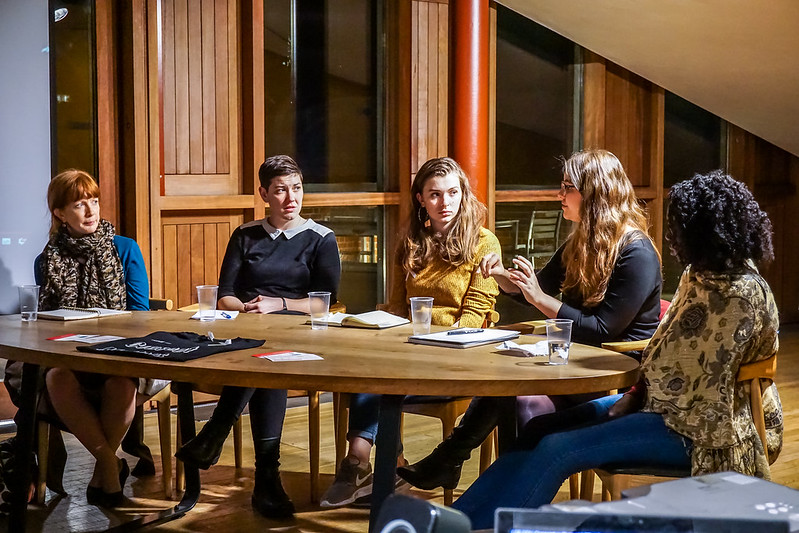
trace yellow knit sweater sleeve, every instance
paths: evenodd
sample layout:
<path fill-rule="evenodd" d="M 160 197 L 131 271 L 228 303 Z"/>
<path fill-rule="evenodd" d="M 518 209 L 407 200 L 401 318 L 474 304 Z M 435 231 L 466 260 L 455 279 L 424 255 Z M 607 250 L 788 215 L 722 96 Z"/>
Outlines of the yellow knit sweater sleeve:
<path fill-rule="evenodd" d="M 420 296 L 434 297 L 432 323 L 436 325 L 450 326 L 457 322 L 462 327 L 481 327 L 490 310 L 493 309 L 499 290 L 494 278 L 484 278 L 478 268 L 480 260 L 489 253 L 501 254 L 500 246 L 496 237 L 488 230 L 482 229 L 474 262 L 455 267 L 440 258 L 435 258 L 414 275 L 406 275 L 399 264 L 395 262 L 392 277 L 389 302 L 379 308 L 399 316 L 409 317 L 409 298 Z"/>
<path fill-rule="evenodd" d="M 499 290 L 496 282 L 493 277 L 484 278 L 478 267 L 481 259 L 489 253 L 495 253 L 501 257 L 501 246 L 496 236 L 487 229 L 483 229 L 478 244 L 478 250 L 470 274 L 469 284 L 462 302 L 459 324 L 462 327 L 481 327 L 488 314 L 494 307 Z"/>

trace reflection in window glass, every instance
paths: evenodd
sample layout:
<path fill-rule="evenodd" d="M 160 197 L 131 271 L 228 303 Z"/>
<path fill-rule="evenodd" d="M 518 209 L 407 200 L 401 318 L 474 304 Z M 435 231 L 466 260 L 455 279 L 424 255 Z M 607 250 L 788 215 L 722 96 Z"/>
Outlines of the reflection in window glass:
<path fill-rule="evenodd" d="M 724 166 L 722 156 L 724 149 L 722 132 L 725 123 L 717 116 L 668 91 L 665 96 L 664 167 L 664 186 L 666 190 L 673 185 L 698 173 L 704 173 Z M 664 241 L 662 258 L 663 266 L 663 298 L 671 299 L 683 269 L 669 252 L 668 243 Z M 666 232 L 668 199 L 664 199 L 663 219 L 664 237 Z"/>
<path fill-rule="evenodd" d="M 567 156 L 576 148 L 574 120 L 575 44 L 534 22 L 502 6 L 497 6 L 496 81 L 496 178 L 497 190 L 526 189 L 538 187 L 554 187 L 560 180 L 560 156 Z"/>
<path fill-rule="evenodd" d="M 378 172 L 378 151 L 381 141 L 378 133 L 377 38 L 378 3 L 367 0 L 272 0 L 265 3 L 265 54 L 266 136 L 267 154 L 284 153 L 293 156 L 303 170 L 306 186 L 309 191 L 375 191 L 380 186 Z"/>
<path fill-rule="evenodd" d="M 330 228 L 334 231 L 340 252 L 342 264 L 342 278 L 338 298 L 347 308 L 347 312 L 356 313 L 374 310 L 377 303 L 382 301 L 383 288 L 382 283 L 383 261 L 381 250 L 383 246 L 383 207 L 356 206 L 352 207 L 303 207 L 303 216 Z"/>
<path fill-rule="evenodd" d="M 664 186 L 668 187 L 697 173 L 704 173 L 721 167 L 722 141 L 722 120 L 717 116 L 689 102 L 670 92 L 666 92 L 665 99 L 664 160 Z"/>
<path fill-rule="evenodd" d="M 52 133 L 52 162 L 54 174 L 69 168 L 79 168 L 97 177 L 95 84 L 94 27 L 94 3 L 90 0 L 57 0 L 48 2 L 51 15 L 49 44 L 52 87 L 51 95 Z"/>
<path fill-rule="evenodd" d="M 559 202 L 532 202 L 530 203 L 496 203 L 496 212 L 495 233 L 500 242 L 503 256 L 503 264 L 507 267 L 512 266 L 512 258 L 517 255 L 528 257 L 539 269 L 546 263 L 557 248 L 565 242 L 572 228 L 572 223 L 562 218 L 562 210 Z M 501 323 L 510 323 L 542 317 L 534 307 L 500 295 L 497 305 Z"/>

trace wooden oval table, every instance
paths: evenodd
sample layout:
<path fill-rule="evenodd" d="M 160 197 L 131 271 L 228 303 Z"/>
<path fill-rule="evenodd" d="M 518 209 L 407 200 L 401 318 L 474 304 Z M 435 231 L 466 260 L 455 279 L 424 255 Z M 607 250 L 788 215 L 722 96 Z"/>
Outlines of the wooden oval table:
<path fill-rule="evenodd" d="M 326 330 L 312 330 L 302 316 L 241 314 L 236 319 L 205 322 L 190 319 L 186 312 L 152 311 L 114 317 L 65 322 L 45 321 L 21 322 L 19 315 L 0 316 L 0 357 L 26 362 L 23 378 L 23 402 L 18 433 L 19 449 L 31 449 L 35 419 L 35 392 L 39 375 L 38 367 L 60 366 L 79 371 L 169 379 L 186 385 L 194 382 L 249 387 L 377 393 L 382 394 L 370 528 L 374 526 L 382 502 L 393 491 L 402 402 L 405 395 L 470 396 L 510 396 L 539 394 L 558 395 L 605 391 L 632 385 L 638 377 L 638 363 L 631 358 L 599 348 L 572 344 L 569 365 L 549 366 L 545 357 L 516 357 L 496 350 L 496 343 L 467 349 L 458 349 L 418 345 L 406 342 L 412 328 L 408 325 L 382 330 L 331 327 Z M 78 352 L 76 342 L 59 342 L 46 339 L 67 334 L 96 334 L 140 337 L 156 331 L 191 331 L 204 334 L 210 331 L 218 339 L 241 337 L 265 339 L 264 345 L 256 349 L 228 352 L 186 362 L 173 362 Z M 181 515 L 193 507 L 200 494 L 199 474 L 196 469 L 186 468 L 187 487 L 182 500 L 171 512 L 126 523 L 122 529 L 161 522 Z M 177 386 L 183 443 L 194 435 L 193 410 L 190 386 Z M 306 352 L 322 356 L 324 360 L 275 363 L 252 355 L 283 350 Z M 23 531 L 26 507 L 22 501 L 12 512 L 11 530 Z M 542 337 L 521 337 L 519 344 L 536 342 Z M 30 480 L 23 480 L 20 488 L 28 486 Z"/>

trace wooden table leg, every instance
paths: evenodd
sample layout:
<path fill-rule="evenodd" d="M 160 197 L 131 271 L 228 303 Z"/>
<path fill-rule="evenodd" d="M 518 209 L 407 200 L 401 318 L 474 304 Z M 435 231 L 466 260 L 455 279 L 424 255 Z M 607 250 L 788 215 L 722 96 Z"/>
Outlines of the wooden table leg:
<path fill-rule="evenodd" d="M 396 473 L 396 462 L 399 451 L 401 412 L 402 406 L 405 396 L 401 395 L 383 395 L 381 399 L 379 421 L 379 428 L 376 439 L 376 449 L 373 490 L 372 494 L 369 527 L 369 531 L 373 532 L 383 503 L 387 497 L 393 493 Z"/>

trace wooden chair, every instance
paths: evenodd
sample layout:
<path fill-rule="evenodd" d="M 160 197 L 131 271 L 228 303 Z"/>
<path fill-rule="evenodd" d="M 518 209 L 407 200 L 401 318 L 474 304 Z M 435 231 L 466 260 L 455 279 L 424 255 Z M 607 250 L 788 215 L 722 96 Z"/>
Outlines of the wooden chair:
<path fill-rule="evenodd" d="M 607 465 L 594 471 L 603 483 L 602 495 L 603 501 L 614 500 L 621 498 L 621 492 L 631 486 L 661 482 L 690 476 L 690 469 L 676 469 L 654 468 L 643 465 Z M 773 380 L 776 373 L 777 354 L 769 358 L 740 366 L 736 381 L 749 384 L 750 393 L 749 397 L 751 413 L 756 430 L 764 449 L 767 449 L 765 418 L 763 410 L 762 397 L 764 391 L 761 385 L 761 379 L 768 379 Z M 580 497 L 590 501 L 593 491 L 593 475 L 589 486 L 587 482 Z"/>
<path fill-rule="evenodd" d="M 317 502 L 319 498 L 320 476 L 319 472 L 320 458 L 320 392 L 309 390 L 288 390 L 288 398 L 301 397 L 307 397 L 308 401 L 309 460 L 310 492 L 311 502 Z M 242 467 L 242 420 L 240 416 L 233 428 L 234 448 L 234 464 L 237 469 Z M 193 384 L 193 391 L 219 396 L 222 391 L 222 387 L 205 384 Z M 176 460 L 176 486 L 178 491 L 183 490 L 185 483 L 183 466 L 181 461 Z M 330 312 L 346 312 L 346 306 L 340 302 L 336 302 L 330 307 Z M 180 307 L 181 311 L 193 312 L 198 309 L 197 304 Z M 179 430 L 177 436 L 177 448 L 182 445 Z"/>
<path fill-rule="evenodd" d="M 415 414 L 439 419 L 442 424 L 442 440 L 447 438 L 454 428 L 457 420 L 466 410 L 471 401 L 471 397 L 443 398 L 439 401 L 407 403 L 403 405 L 403 413 Z M 336 468 L 340 464 L 346 454 L 349 398 L 349 394 L 334 393 L 334 421 L 336 456 Z M 480 463 L 480 474 L 490 465 L 492 458 L 492 446 L 496 440 L 496 430 L 481 444 Z M 483 327 L 492 327 L 499 319 L 499 313 L 492 308 L 488 313 Z M 444 505 L 451 505 L 453 501 L 453 489 L 444 489 Z"/>
<path fill-rule="evenodd" d="M 407 403 L 403 405 L 403 413 L 420 415 L 440 419 L 442 426 L 442 439 L 447 438 L 454 428 L 457 420 L 466 410 L 472 398 L 464 397 L 436 401 L 413 403 Z M 340 464 L 346 454 L 349 399 L 349 393 L 334 393 L 334 417 L 336 460 L 336 466 Z M 480 450 L 480 474 L 491 464 L 493 445 L 496 439 L 496 429 L 482 444 Z M 453 501 L 453 489 L 444 489 L 444 505 L 451 505 Z"/>
<path fill-rule="evenodd" d="M 168 499 L 172 499 L 172 452 L 170 423 L 171 388 L 167 386 L 152 397 L 148 401 L 155 402 L 157 411 L 162 469 L 162 483 L 165 495 Z M 51 424 L 45 420 L 38 420 L 38 437 L 37 450 L 39 466 L 36 484 L 36 500 L 37 504 L 43 504 L 46 493 L 47 471 L 51 436 Z M 159 299 L 149 298 L 149 305 L 151 310 L 171 310 L 174 302 L 170 299 Z M 134 417 L 143 417 L 143 407 L 138 405 Z M 57 438 L 54 434 L 51 438 Z"/>

